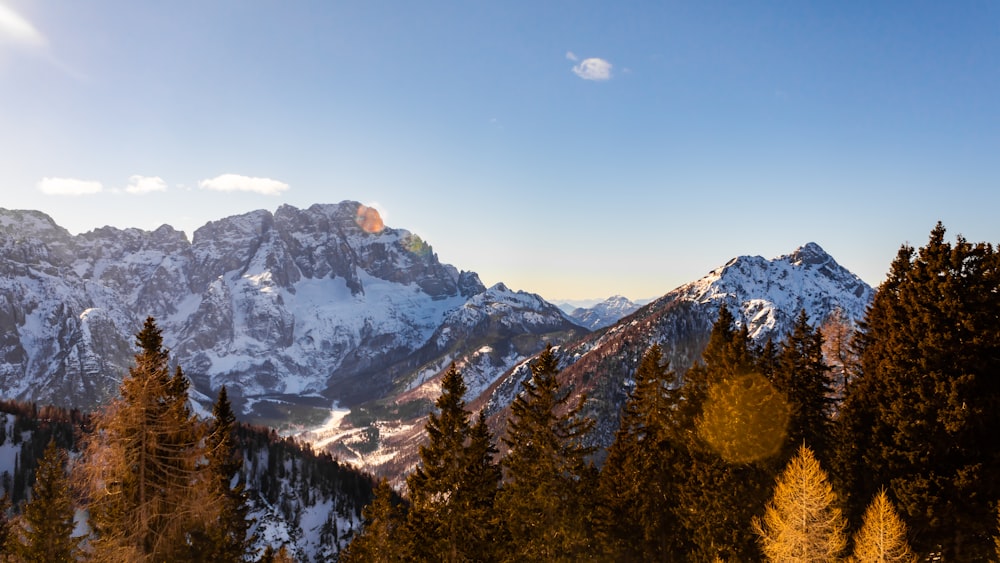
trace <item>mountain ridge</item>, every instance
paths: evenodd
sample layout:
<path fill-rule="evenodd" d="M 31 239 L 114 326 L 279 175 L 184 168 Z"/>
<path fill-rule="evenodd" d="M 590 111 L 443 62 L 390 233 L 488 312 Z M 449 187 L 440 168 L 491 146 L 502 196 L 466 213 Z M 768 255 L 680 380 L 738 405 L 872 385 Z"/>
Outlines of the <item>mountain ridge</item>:
<path fill-rule="evenodd" d="M 195 231 L 189 242 L 183 233 L 166 224 L 153 231 L 104 227 L 73 236 L 41 212 L 0 210 L 0 303 L 7 307 L 0 313 L 0 384 L 12 398 L 51 403 L 67 407 L 93 408 L 117 391 L 117 382 L 127 370 L 133 353 L 132 338 L 146 316 L 154 316 L 164 332 L 165 343 L 194 383 L 193 396 L 206 404 L 221 385 L 227 385 L 246 418 L 262 423 L 295 417 L 293 410 L 321 417 L 334 404 L 360 404 L 406 384 L 428 365 L 441 364 L 435 353 L 446 353 L 450 358 L 475 353 L 456 339 L 463 327 L 453 326 L 448 350 L 426 346 L 452 311 L 461 309 L 475 296 L 489 292 L 476 275 L 440 262 L 430 245 L 408 230 L 385 227 L 376 211 L 351 200 L 299 209 L 284 204 L 275 211 L 259 210 L 210 222 Z M 581 331 L 538 297 L 534 310 L 506 308 L 506 313 L 532 317 L 531 322 L 507 318 L 507 339 L 520 337 L 522 353 L 535 352 L 541 335 L 574 334 Z M 487 295 L 499 302 L 516 293 L 501 285 Z M 507 341 L 497 358 L 508 357 L 514 348 Z M 480 316 L 478 322 L 495 323 L 496 317 Z"/>

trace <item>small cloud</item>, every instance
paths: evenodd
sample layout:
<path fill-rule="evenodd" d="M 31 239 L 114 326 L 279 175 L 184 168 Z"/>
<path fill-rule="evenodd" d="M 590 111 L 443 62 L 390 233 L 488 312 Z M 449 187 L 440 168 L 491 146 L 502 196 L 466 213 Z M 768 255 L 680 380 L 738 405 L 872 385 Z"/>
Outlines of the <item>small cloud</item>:
<path fill-rule="evenodd" d="M 610 79 L 613 65 L 609 62 L 603 59 L 597 58 L 587 58 L 582 61 L 571 69 L 576 75 L 583 79 L 597 81 L 605 81 Z"/>
<path fill-rule="evenodd" d="M 575 62 L 579 60 L 577 56 L 571 51 L 567 51 L 565 57 L 569 60 Z"/>
<path fill-rule="evenodd" d="M 0 4 L 0 39 L 7 39 L 14 42 L 35 47 L 44 47 L 47 43 L 45 37 L 27 20 L 11 9 Z"/>
<path fill-rule="evenodd" d="M 250 177 L 234 174 L 224 174 L 213 178 L 200 181 L 198 186 L 203 189 L 226 192 L 252 192 L 267 195 L 277 195 L 288 190 L 290 185 L 273 179 Z"/>
<path fill-rule="evenodd" d="M 96 181 L 89 181 L 71 178 L 52 178 L 46 177 L 37 183 L 37 189 L 43 193 L 50 195 L 68 195 L 72 196 L 89 195 L 99 193 L 103 191 L 103 187 L 101 183 Z"/>
<path fill-rule="evenodd" d="M 134 175 L 129 178 L 129 183 L 125 189 L 126 192 L 132 194 L 144 194 L 154 192 L 162 192 L 168 189 L 167 183 L 161 177 L 146 177 L 139 175 Z"/>

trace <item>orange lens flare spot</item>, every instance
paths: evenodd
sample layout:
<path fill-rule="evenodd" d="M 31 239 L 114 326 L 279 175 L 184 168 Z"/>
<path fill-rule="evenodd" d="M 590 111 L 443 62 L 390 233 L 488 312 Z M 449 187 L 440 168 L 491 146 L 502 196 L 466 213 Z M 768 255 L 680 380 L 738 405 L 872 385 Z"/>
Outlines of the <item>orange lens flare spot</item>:
<path fill-rule="evenodd" d="M 378 211 L 371 207 L 362 205 L 358 208 L 355 220 L 359 227 L 366 232 L 375 234 L 381 232 L 384 228 L 384 224 Z"/>
<path fill-rule="evenodd" d="M 727 379 L 714 384 L 709 389 L 698 424 L 699 437 L 729 463 L 747 463 L 768 458 L 778 453 L 785 441 L 789 419 L 789 408 L 784 395 L 775 389 L 766 378 L 755 373 Z"/>

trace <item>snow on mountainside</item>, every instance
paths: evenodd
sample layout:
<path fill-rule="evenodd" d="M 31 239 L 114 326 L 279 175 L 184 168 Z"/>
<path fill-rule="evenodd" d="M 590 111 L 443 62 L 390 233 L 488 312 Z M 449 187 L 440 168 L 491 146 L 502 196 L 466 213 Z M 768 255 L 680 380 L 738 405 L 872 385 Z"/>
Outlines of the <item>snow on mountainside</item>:
<path fill-rule="evenodd" d="M 805 309 L 812 323 L 819 324 L 837 310 L 849 321 L 861 319 L 874 291 L 812 242 L 790 254 L 769 260 L 758 257 L 739 257 L 696 281 L 685 285 L 630 313 L 612 326 L 557 345 L 562 372 L 560 378 L 576 394 L 586 392 L 589 397 L 585 412 L 598 421 L 593 443 L 603 448 L 611 442 L 640 357 L 655 342 L 660 344 L 673 369 L 681 374 L 699 358 L 721 305 L 725 302 L 741 324 L 746 324 L 754 338 L 782 337 L 800 310 Z M 399 482 L 418 460 L 418 447 L 424 440 L 425 415 L 430 403 L 440 394 L 438 378 L 394 396 L 391 405 L 370 405 L 364 410 L 331 418 L 329 424 L 306 437 L 330 446 L 338 455 Z M 467 399 L 473 412 L 485 408 L 496 436 L 503 435 L 508 408 L 530 373 L 528 356 L 511 354 L 503 363 L 515 366 L 502 376 L 479 377 L 480 363 L 472 359 L 457 363 L 470 387 Z M 451 313 L 458 323 L 469 317 L 483 318 L 483 311 L 469 312 L 462 309 Z M 484 381 L 496 381 L 482 393 L 476 393 Z M 531 303 L 534 297 L 524 293 L 520 302 Z M 505 301 L 498 297 L 487 300 L 492 303 Z"/>
<path fill-rule="evenodd" d="M 471 403 L 513 366 L 526 360 L 550 342 L 563 342 L 582 335 L 585 331 L 565 319 L 557 308 L 537 295 L 521 291 L 513 292 L 502 284 L 497 284 L 448 313 L 443 323 L 425 347 L 415 355 L 436 358 L 417 373 L 405 387 L 379 400 L 356 406 L 349 412 L 333 413 L 326 423 L 303 433 L 301 437 L 335 453 L 340 458 L 378 474 L 398 477 L 413 467 L 417 460 L 417 448 L 424 439 L 424 422 L 440 392 L 441 375 L 453 361 L 461 371 L 467 386 L 466 401 Z M 459 355 L 458 350 L 473 350 Z"/>
<path fill-rule="evenodd" d="M 680 375 L 699 359 L 722 304 L 726 304 L 740 325 L 746 325 L 752 338 L 759 341 L 772 337 L 779 341 L 790 329 L 800 311 L 805 310 L 811 324 L 818 326 L 838 311 L 849 323 L 862 319 L 875 291 L 858 277 L 840 265 L 817 244 L 809 243 L 790 254 L 768 260 L 758 256 L 741 256 L 714 270 L 701 279 L 682 286 L 646 305 L 607 328 L 560 347 L 560 378 L 575 394 L 588 393 L 587 413 L 598 421 L 593 438 L 597 446 L 608 446 L 617 428 L 620 410 L 633 383 L 632 376 L 641 357 L 652 344 L 659 343 L 672 369 Z M 525 361 L 500 379 L 475 405 L 487 408 L 496 431 L 501 429 L 510 403 L 521 388 L 521 382 L 531 376 Z"/>
<path fill-rule="evenodd" d="M 449 361 L 481 358 L 496 334 L 509 341 L 482 366 L 482 378 L 492 377 L 541 348 L 544 338 L 564 338 L 582 333 L 552 307 L 532 311 L 510 305 L 524 297 L 500 285 L 487 290 L 476 275 L 439 262 L 430 245 L 408 231 L 384 227 L 376 212 L 352 201 L 299 209 L 285 205 L 272 212 L 261 210 L 208 223 L 195 232 L 190 243 L 182 233 L 166 225 L 154 231 L 105 227 L 74 237 L 40 212 L 0 210 L 0 390 L 7 397 L 91 409 L 114 393 L 132 361 L 135 334 L 147 316 L 155 316 L 174 359 L 194 382 L 194 396 L 208 403 L 223 384 L 246 419 L 277 425 L 314 425 L 328 416 L 332 405 L 358 405 L 404 389 L 446 367 Z M 456 318 L 473 310 L 489 311 L 485 317 Z"/>
<path fill-rule="evenodd" d="M 591 330 L 596 330 L 613 324 L 622 318 L 638 309 L 639 305 L 620 295 L 615 295 L 602 302 L 589 307 L 579 307 L 572 310 L 568 315 L 577 323 Z"/>

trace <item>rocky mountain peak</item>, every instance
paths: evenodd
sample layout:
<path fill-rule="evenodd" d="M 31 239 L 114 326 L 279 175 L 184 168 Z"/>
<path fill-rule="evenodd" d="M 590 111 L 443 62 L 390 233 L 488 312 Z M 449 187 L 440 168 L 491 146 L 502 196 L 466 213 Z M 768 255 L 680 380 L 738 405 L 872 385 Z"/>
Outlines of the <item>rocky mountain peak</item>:
<path fill-rule="evenodd" d="M 374 399 L 395 386 L 406 385 L 415 374 L 473 352 L 480 354 L 483 377 L 505 370 L 508 363 L 534 351 L 531 344 L 547 333 L 576 330 L 559 313 L 535 296 L 496 286 L 488 293 L 477 275 L 440 262 L 432 247 L 413 232 L 385 226 L 377 210 L 351 201 L 299 209 L 285 204 L 274 211 L 259 210 L 211 221 L 195 231 L 189 243 L 184 234 L 166 224 L 153 231 L 104 227 L 74 237 L 41 212 L 0 210 L 0 385 L 10 397 L 89 409 L 117 391 L 116 379 L 126 372 L 134 354 L 133 336 L 147 316 L 156 317 L 166 344 L 207 403 L 222 384 L 229 387 L 232 401 L 249 416 L 285 417 L 274 404 L 351 404 Z M 469 305 L 478 315 L 455 316 Z"/>
<path fill-rule="evenodd" d="M 787 256 L 790 262 L 796 265 L 810 265 L 815 266 L 824 264 L 834 259 L 817 244 L 813 242 L 809 242 Z"/>

